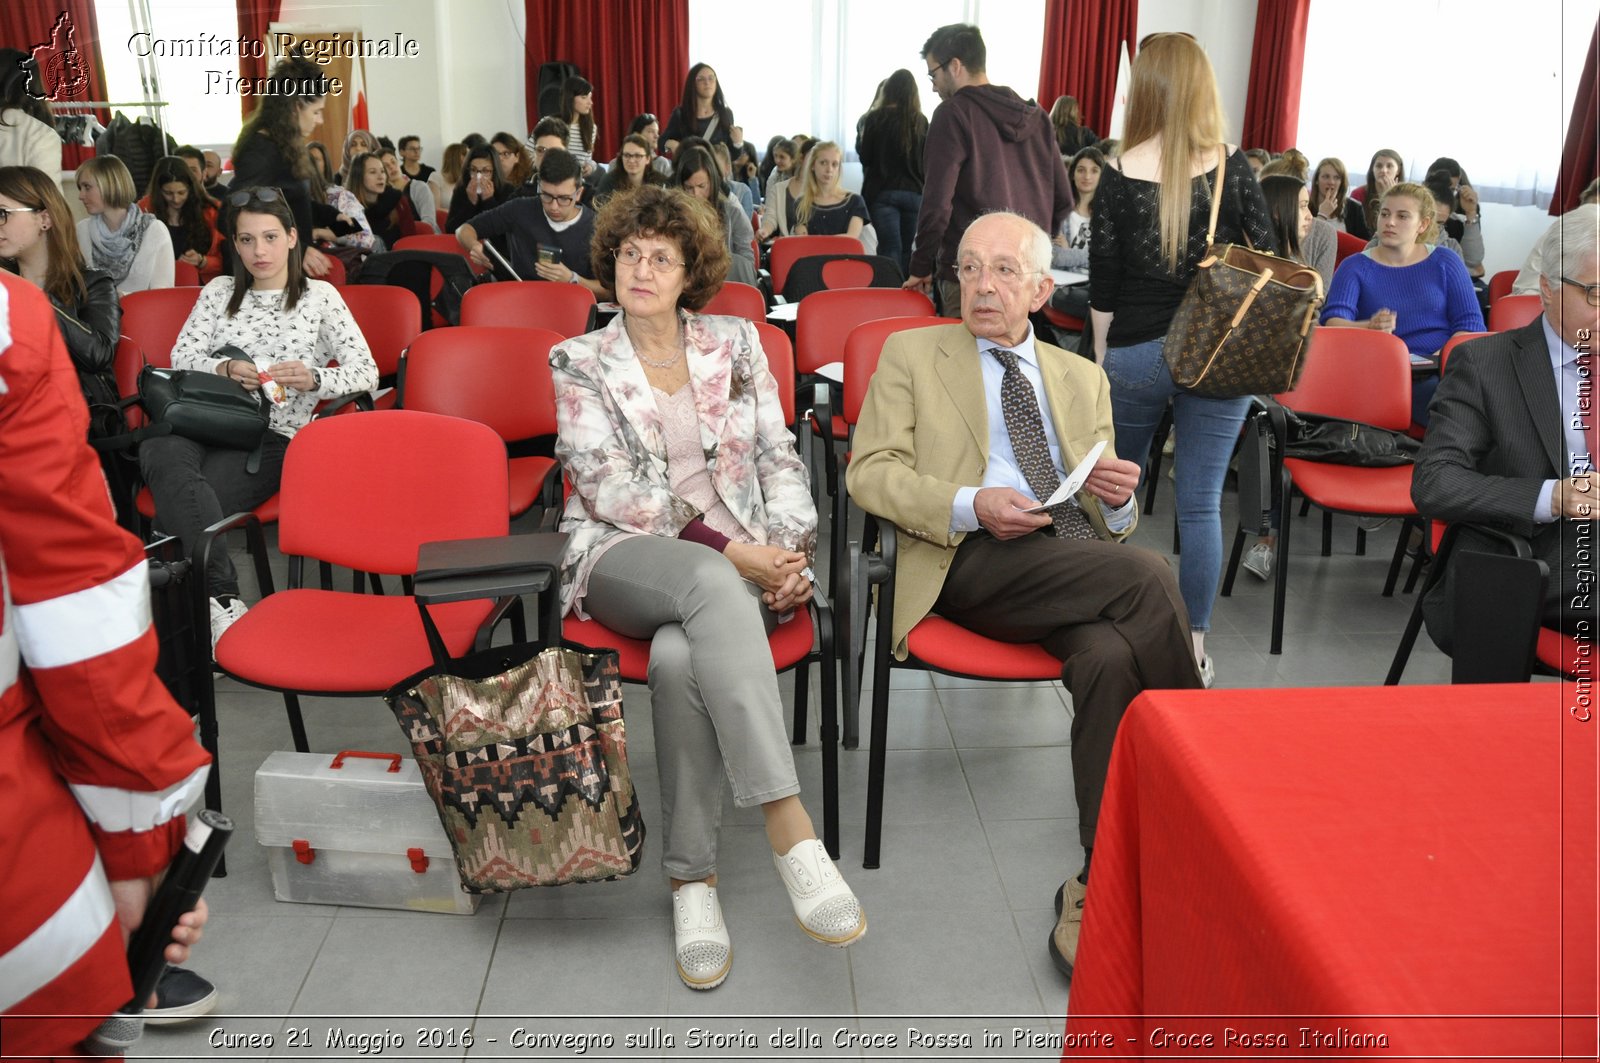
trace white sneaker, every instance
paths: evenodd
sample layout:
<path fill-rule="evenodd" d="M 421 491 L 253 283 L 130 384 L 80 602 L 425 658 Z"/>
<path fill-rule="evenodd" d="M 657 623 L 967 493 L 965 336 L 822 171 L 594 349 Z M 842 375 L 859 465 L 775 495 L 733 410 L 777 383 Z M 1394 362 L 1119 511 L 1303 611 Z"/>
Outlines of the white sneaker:
<path fill-rule="evenodd" d="M 1357 518 L 1358 528 L 1369 533 L 1380 530 L 1391 522 L 1393 518 L 1377 516 L 1362 516 Z"/>
<path fill-rule="evenodd" d="M 1213 658 L 1208 653 L 1203 659 L 1198 668 L 1203 688 L 1210 689 L 1213 685 L 1215 678 L 1215 670 Z"/>
<path fill-rule="evenodd" d="M 1241 562 L 1241 567 L 1263 581 L 1271 578 L 1275 561 L 1275 545 L 1259 541 L 1247 550 Z"/>
<path fill-rule="evenodd" d="M 687 987 L 696 990 L 712 990 L 724 981 L 731 967 L 731 941 L 725 926 L 715 888 L 703 882 L 690 882 L 672 893 L 675 940 L 675 961 L 678 974 Z"/>
<path fill-rule="evenodd" d="M 230 604 L 225 606 L 216 598 L 210 598 L 210 622 L 213 653 L 224 632 L 242 617 L 247 610 L 241 599 L 235 597 Z"/>
<path fill-rule="evenodd" d="M 836 948 L 847 947 L 866 933 L 867 921 L 860 903 L 843 879 L 820 840 L 810 839 L 799 843 L 786 854 L 773 853 L 774 862 L 789 894 L 796 920 L 807 934 L 818 941 Z"/>

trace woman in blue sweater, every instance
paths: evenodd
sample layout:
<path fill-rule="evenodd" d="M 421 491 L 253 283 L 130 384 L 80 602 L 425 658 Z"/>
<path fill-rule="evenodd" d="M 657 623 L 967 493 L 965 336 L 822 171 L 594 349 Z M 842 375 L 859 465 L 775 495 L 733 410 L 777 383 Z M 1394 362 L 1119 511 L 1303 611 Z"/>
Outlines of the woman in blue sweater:
<path fill-rule="evenodd" d="M 1413 354 L 1433 355 L 1456 333 L 1484 331 L 1483 319 L 1467 268 L 1457 253 L 1428 243 L 1436 223 L 1434 199 L 1425 187 L 1414 183 L 1399 183 L 1387 190 L 1377 213 L 1377 245 L 1344 260 L 1335 272 L 1321 322 L 1325 326 L 1370 328 L 1399 335 Z M 1413 421 L 1426 427 L 1429 403 L 1438 382 L 1436 375 L 1413 383 Z"/>

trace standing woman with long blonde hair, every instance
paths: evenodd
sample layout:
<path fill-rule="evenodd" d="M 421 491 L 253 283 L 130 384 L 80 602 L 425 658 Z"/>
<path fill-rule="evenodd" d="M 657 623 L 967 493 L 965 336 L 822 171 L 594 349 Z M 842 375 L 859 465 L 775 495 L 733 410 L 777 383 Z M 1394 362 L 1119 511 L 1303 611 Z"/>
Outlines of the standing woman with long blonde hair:
<path fill-rule="evenodd" d="M 1204 647 L 1221 570 L 1220 490 L 1249 399 L 1216 399 L 1181 391 L 1173 382 L 1162 354 L 1167 331 L 1206 250 L 1213 182 L 1221 199 L 1216 242 L 1250 243 L 1259 250 L 1277 250 L 1271 220 L 1259 186 L 1242 152 L 1223 141 L 1224 118 L 1212 67 L 1198 43 L 1187 34 L 1162 33 L 1145 40 L 1134 63 L 1121 154 L 1103 171 L 1091 223 L 1090 299 L 1095 357 L 1110 379 L 1115 437 L 1119 454 L 1145 465 L 1156 429 L 1171 402 L 1176 433 L 1176 512 L 1182 547 L 1179 579 L 1202 677 L 1209 686 L 1215 671 Z"/>

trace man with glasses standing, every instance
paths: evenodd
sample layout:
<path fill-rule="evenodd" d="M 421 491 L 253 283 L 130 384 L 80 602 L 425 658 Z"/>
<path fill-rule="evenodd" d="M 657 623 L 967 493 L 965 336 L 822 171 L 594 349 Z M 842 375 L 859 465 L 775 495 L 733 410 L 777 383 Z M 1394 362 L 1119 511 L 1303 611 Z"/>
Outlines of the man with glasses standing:
<path fill-rule="evenodd" d="M 893 522 L 901 531 L 892 626 L 896 657 L 906 657 L 908 631 L 931 613 L 1001 641 L 1037 643 L 1062 661 L 1062 678 L 1072 697 L 1071 763 L 1085 868 L 1057 893 L 1058 924 L 1047 945 L 1057 966 L 1070 976 L 1076 952 L 1096 823 L 1115 733 L 1128 703 L 1144 689 L 1200 687 L 1185 607 L 1168 561 L 1147 549 L 1119 544 L 1134 528 L 1139 465 L 1114 455 L 1109 381 L 1097 365 L 1036 339 L 1028 319 L 1051 295 L 1050 239 L 1040 227 L 1012 212 L 983 215 L 966 230 L 955 255 L 962 323 L 898 332 L 885 344 L 859 418 L 847 480 L 850 494 L 863 509 Z M 1097 443 L 1106 443 L 1078 493 L 1047 509 L 1042 506 Z"/>
<path fill-rule="evenodd" d="M 565 149 L 551 147 L 543 153 L 538 172 L 540 190 L 537 201 L 521 197 L 479 215 L 456 230 L 458 240 L 474 262 L 487 268 L 493 265 L 482 242 L 490 238 L 522 279 L 581 284 L 590 290 L 598 300 L 609 300 L 613 293 L 596 279 L 589 245 L 594 231 L 594 213 L 580 205 L 580 174 L 576 159 Z"/>
<path fill-rule="evenodd" d="M 1433 519 L 1498 527 L 1528 540 L 1533 554 L 1550 568 L 1542 622 L 1593 642 L 1598 629 L 1596 572 L 1600 554 L 1600 486 L 1594 471 L 1600 446 L 1600 394 L 1596 389 L 1594 346 L 1600 326 L 1600 206 L 1590 204 L 1565 214 L 1545 233 L 1535 251 L 1542 269 L 1539 285 L 1544 314 L 1525 327 L 1463 343 L 1451 353 L 1430 406 L 1430 422 L 1413 474 L 1412 498 L 1420 514 Z M 1456 582 L 1453 563 L 1423 604 L 1429 636 L 1447 653 L 1453 648 L 1453 600 Z M 1464 527 L 1452 557 L 1465 550 L 1504 554 L 1498 540 Z"/>
<path fill-rule="evenodd" d="M 954 24 L 936 29 L 922 49 L 932 87 L 944 103 L 933 112 L 924 154 L 926 178 L 906 287 L 931 293 L 937 278 L 941 307 L 949 315 L 960 305 L 960 288 L 952 271 L 960 236 L 977 215 L 1001 209 L 1018 213 L 1049 232 L 1057 232 L 1073 206 L 1071 184 L 1047 113 L 1034 102 L 1020 98 L 1011 88 L 991 84 L 986 73 L 986 46 L 976 25 Z"/>

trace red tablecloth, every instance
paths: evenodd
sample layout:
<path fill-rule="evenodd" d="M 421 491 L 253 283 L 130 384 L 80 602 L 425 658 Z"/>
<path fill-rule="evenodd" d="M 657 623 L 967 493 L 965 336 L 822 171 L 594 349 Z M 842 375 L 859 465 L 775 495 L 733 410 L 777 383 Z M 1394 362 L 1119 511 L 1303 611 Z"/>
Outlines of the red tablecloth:
<path fill-rule="evenodd" d="M 1396 1056 L 1595 1059 L 1597 997 L 1597 776 L 1600 712 L 1568 711 L 1600 692 L 1550 684 L 1147 693 L 1132 705 L 1121 726 L 1102 807 L 1080 948 L 1069 1001 L 1064 1058 L 1104 1056 Z"/>

